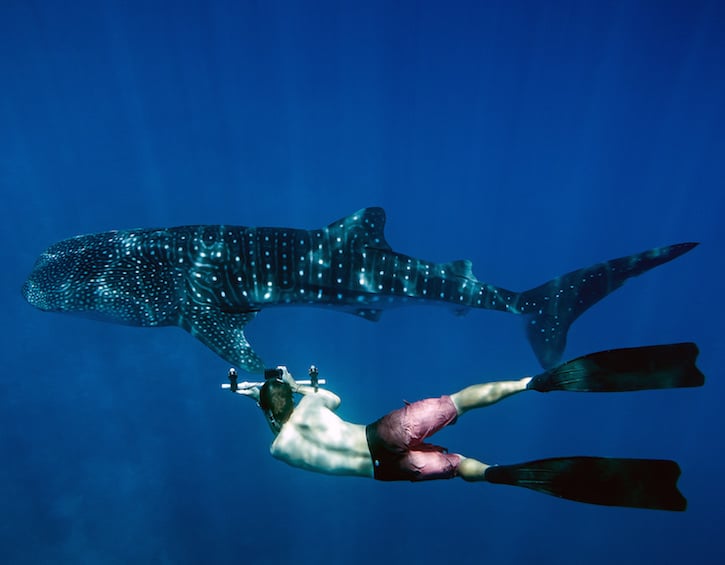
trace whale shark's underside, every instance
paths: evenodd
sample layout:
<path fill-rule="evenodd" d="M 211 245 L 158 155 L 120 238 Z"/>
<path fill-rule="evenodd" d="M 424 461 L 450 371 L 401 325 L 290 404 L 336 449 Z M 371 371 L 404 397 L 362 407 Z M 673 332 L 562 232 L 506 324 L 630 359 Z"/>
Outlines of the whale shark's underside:
<path fill-rule="evenodd" d="M 394 252 L 384 238 L 385 212 L 380 208 L 366 208 L 317 230 L 270 227 L 203 225 L 107 232 L 70 238 L 56 243 L 41 254 L 22 291 L 29 303 L 45 311 L 74 312 L 133 326 L 181 326 L 229 362 L 249 372 L 261 372 L 265 366 L 245 337 L 244 328 L 263 308 L 288 305 L 325 306 L 376 321 L 387 306 L 427 302 L 448 304 L 460 313 L 479 308 L 510 312 L 524 317 L 528 339 L 541 365 L 547 369 L 558 363 L 564 351 L 568 328 L 584 311 L 631 278 L 684 254 L 698 244 L 684 243 L 656 248 L 567 273 L 531 290 L 516 292 L 479 281 L 472 273 L 470 260 L 433 263 Z"/>

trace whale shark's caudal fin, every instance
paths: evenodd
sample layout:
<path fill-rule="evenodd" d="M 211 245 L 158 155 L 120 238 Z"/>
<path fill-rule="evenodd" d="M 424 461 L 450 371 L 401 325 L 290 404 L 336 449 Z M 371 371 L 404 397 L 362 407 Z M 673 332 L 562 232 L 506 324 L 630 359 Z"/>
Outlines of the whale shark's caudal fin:
<path fill-rule="evenodd" d="M 551 368 L 559 362 L 565 347 L 569 327 L 584 311 L 618 288 L 628 279 L 674 259 L 694 248 L 698 243 L 683 243 L 652 249 L 641 253 L 612 260 L 568 273 L 531 290 L 521 293 L 518 304 L 520 313 L 526 316 L 526 326 L 527 336 L 537 358 L 544 368 Z"/>

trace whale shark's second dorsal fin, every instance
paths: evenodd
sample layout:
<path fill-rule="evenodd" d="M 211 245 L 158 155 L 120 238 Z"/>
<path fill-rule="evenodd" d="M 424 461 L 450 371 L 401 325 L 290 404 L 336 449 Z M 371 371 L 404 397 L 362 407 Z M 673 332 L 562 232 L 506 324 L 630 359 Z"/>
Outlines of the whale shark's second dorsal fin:
<path fill-rule="evenodd" d="M 367 248 L 390 251 L 392 249 L 385 239 L 384 233 L 384 229 L 386 218 L 385 211 L 380 207 L 364 208 L 350 215 L 333 222 L 326 227 L 329 233 L 345 239 L 346 241 L 355 240 L 357 244 Z"/>
<path fill-rule="evenodd" d="M 455 260 L 447 263 L 448 268 L 452 274 L 465 278 L 469 279 L 476 280 L 476 278 L 472 272 L 472 262 L 469 260 Z"/>

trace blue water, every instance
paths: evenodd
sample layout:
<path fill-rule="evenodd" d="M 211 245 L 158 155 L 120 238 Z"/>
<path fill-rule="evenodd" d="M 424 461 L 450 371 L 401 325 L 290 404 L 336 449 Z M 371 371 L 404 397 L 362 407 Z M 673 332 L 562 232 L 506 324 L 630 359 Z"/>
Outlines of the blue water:
<path fill-rule="evenodd" d="M 722 339 L 725 147 L 725 11 L 721 2 L 293 2 L 133 3 L 113 2 L 5 2 L 0 10 L 0 150 L 3 344 L 0 408 L 0 557 L 1 563 L 541 563 L 545 564 L 722 563 L 725 496 L 722 442 L 725 350 Z M 24 302 L 18 290 L 40 251 L 60 238 L 107 229 L 209 223 L 319 227 L 370 204 L 386 207 L 388 240 L 395 250 L 436 261 L 470 258 L 478 278 L 510 289 L 526 290 L 566 271 L 679 240 L 703 242 L 696 250 L 625 285 L 573 324 L 566 358 L 606 348 L 691 340 L 699 343 L 705 388 L 618 395 L 525 394 L 470 415 L 435 438 L 451 449 L 496 464 L 575 454 L 677 459 L 683 470 L 680 486 L 690 502 L 685 514 L 582 505 L 511 487 L 450 481 L 388 484 L 305 473 L 269 457 L 271 435 L 253 403 L 220 390 L 228 365 L 182 330 L 130 328 L 37 311 Z M 342 417 L 366 423 L 407 401 L 454 391 L 473 382 L 521 376 L 538 370 L 517 317 L 483 310 L 458 319 L 444 308 L 412 307 L 387 312 L 377 324 L 343 314 L 306 308 L 266 310 L 247 329 L 251 340 L 269 364 L 285 363 L 298 377 L 313 362 L 343 400 Z"/>

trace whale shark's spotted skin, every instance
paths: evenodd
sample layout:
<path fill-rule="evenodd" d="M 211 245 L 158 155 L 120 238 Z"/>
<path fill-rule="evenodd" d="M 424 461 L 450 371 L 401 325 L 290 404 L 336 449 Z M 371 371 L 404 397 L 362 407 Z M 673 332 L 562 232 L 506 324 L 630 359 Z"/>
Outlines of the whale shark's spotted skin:
<path fill-rule="evenodd" d="M 549 368 L 559 360 L 565 345 L 568 327 L 583 311 L 630 278 L 676 257 L 695 246 L 694 242 L 659 248 L 572 272 L 532 290 L 519 293 L 477 281 L 467 260 L 436 264 L 394 252 L 384 239 L 385 214 L 381 208 L 367 208 L 318 230 L 212 225 L 118 231 L 74 237 L 53 245 L 40 256 L 22 291 L 28 302 L 43 310 L 80 313 L 124 324 L 140 326 L 178 325 L 190 332 L 226 360 L 250 372 L 260 372 L 265 366 L 247 342 L 243 329 L 261 309 L 288 304 L 304 304 L 333 307 L 375 321 L 387 306 L 422 301 L 448 304 L 461 313 L 475 307 L 526 315 L 528 336 L 542 365 Z"/>

